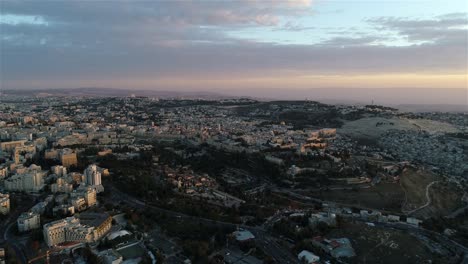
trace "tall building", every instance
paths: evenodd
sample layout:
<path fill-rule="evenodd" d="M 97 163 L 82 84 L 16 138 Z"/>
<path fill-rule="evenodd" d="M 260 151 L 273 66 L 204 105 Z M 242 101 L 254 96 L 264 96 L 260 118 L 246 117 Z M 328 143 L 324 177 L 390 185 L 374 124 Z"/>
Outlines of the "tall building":
<path fill-rule="evenodd" d="M 32 158 L 36 153 L 36 147 L 33 145 L 24 145 L 22 146 L 18 146 L 14 148 L 14 163 L 17 164 L 22 164 L 25 158 Z M 23 156 L 24 154 L 24 158 Z"/>
<path fill-rule="evenodd" d="M 2 179 L 6 177 L 7 175 L 8 177 L 9 169 L 8 171 L 8 166 L 4 165 L 3 165 L 1 166 L 0 167 L 0 179 Z"/>
<path fill-rule="evenodd" d="M 4 194 L 0 193 L 0 214 L 6 215 L 7 214 L 10 212 L 10 201 L 9 194 Z"/>
<path fill-rule="evenodd" d="M 50 202 L 46 200 L 41 202 L 40 202 L 33 206 L 30 210 L 32 212 L 36 213 L 40 215 L 44 214 L 47 207 L 49 203 Z"/>
<path fill-rule="evenodd" d="M 56 181 L 56 183 L 51 184 L 50 188 L 52 193 L 62 192 L 67 193 L 71 192 L 73 189 L 73 185 L 69 183 L 68 183 L 62 178 L 58 178 Z"/>
<path fill-rule="evenodd" d="M 90 207 L 96 205 L 97 201 L 97 193 L 96 189 L 89 187 L 83 192 L 83 195 L 88 207 Z"/>
<path fill-rule="evenodd" d="M 46 159 L 58 159 L 58 150 L 54 149 L 47 149 L 49 150 L 45 150 L 44 157 Z"/>
<path fill-rule="evenodd" d="M 76 152 L 70 149 L 63 149 L 59 151 L 59 157 L 61 162 L 64 167 L 76 166 L 78 164 Z"/>
<path fill-rule="evenodd" d="M 16 141 L 4 142 L 0 143 L 0 150 L 3 152 L 13 153 L 15 147 L 20 147 L 25 145 L 23 144 L 27 141 L 25 140 L 18 140 L 20 141 Z"/>
<path fill-rule="evenodd" d="M 88 185 L 92 186 L 101 185 L 101 174 L 98 170 L 97 166 L 94 164 L 90 165 L 85 169 L 84 173 L 85 179 L 85 183 Z"/>
<path fill-rule="evenodd" d="M 71 193 L 72 203 L 78 211 L 82 210 L 83 208 L 79 209 L 76 205 L 82 206 L 82 203 L 84 203 L 85 207 L 89 207 L 94 206 L 97 202 L 97 192 L 95 187 L 81 185 L 78 189 L 75 190 Z M 83 202 L 79 201 L 83 199 Z"/>
<path fill-rule="evenodd" d="M 52 166 L 51 170 L 52 172 L 53 173 L 60 177 L 66 176 L 67 174 L 67 168 L 64 166 L 56 165 L 58 166 Z"/>
<path fill-rule="evenodd" d="M 73 217 L 69 217 L 64 219 L 58 220 L 44 225 L 43 230 L 45 243 L 49 246 L 53 246 L 62 243 L 70 241 L 83 242 L 93 242 L 92 232 L 92 228 L 83 226 L 79 223 L 79 219 Z"/>
<path fill-rule="evenodd" d="M 38 192 L 44 187 L 44 177 L 47 172 L 41 171 L 30 171 L 23 174 L 16 174 L 12 176 L 4 181 L 5 187 L 6 190 L 11 191 Z"/>
<path fill-rule="evenodd" d="M 78 242 L 89 243 L 94 242 L 100 239 L 110 230 L 112 223 L 112 219 L 108 214 L 94 213 L 81 213 L 80 218 L 70 217 L 52 222 L 44 225 L 43 229 L 44 239 L 48 246 L 52 246 L 66 242 Z"/>
<path fill-rule="evenodd" d="M 76 172 L 71 172 L 67 174 L 67 177 L 69 181 L 69 183 L 74 183 L 79 184 L 85 181 L 84 179 L 84 175 L 80 173 Z"/>
<path fill-rule="evenodd" d="M 18 217 L 17 222 L 19 232 L 25 232 L 31 230 L 36 229 L 40 227 L 40 215 L 32 212 L 26 212 L 24 213 L 23 213 Z"/>
<path fill-rule="evenodd" d="M 75 207 L 72 205 L 67 204 L 64 204 L 60 205 L 53 207 L 52 211 L 54 216 L 70 216 L 75 214 Z"/>

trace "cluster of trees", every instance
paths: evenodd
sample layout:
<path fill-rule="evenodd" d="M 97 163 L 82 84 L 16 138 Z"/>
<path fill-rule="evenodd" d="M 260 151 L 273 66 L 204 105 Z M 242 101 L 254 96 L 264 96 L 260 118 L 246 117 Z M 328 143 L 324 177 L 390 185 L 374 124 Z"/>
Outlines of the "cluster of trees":
<path fill-rule="evenodd" d="M 140 152 L 139 158 L 126 160 L 124 161 L 116 159 L 114 155 L 108 155 L 100 159 L 99 160 L 99 166 L 106 168 L 111 168 L 112 172 L 112 175 L 110 179 L 116 187 L 124 192 L 136 197 L 150 200 L 157 199 L 161 199 L 168 196 L 171 191 L 164 185 L 157 182 L 155 178 L 155 173 L 151 167 L 151 160 L 152 156 L 151 153 L 144 152 Z"/>
<path fill-rule="evenodd" d="M 377 122 L 375 126 L 378 127 L 384 125 L 392 125 L 393 127 L 394 123 L 392 122 Z"/>
<path fill-rule="evenodd" d="M 451 133 L 445 134 L 450 137 L 457 138 L 461 139 L 468 140 L 468 133 L 464 132 L 461 132 L 457 133 Z"/>
<path fill-rule="evenodd" d="M 5 251 L 5 255 L 7 256 L 8 260 L 8 264 L 19 264 L 23 262 L 20 260 L 18 260 L 18 256 L 17 256 L 16 252 L 12 246 L 8 244 Z"/>
<path fill-rule="evenodd" d="M 213 177 L 220 174 L 228 167 L 238 168 L 246 171 L 260 178 L 264 177 L 273 180 L 277 179 L 278 180 L 282 179 L 284 175 L 284 168 L 278 165 L 273 164 L 265 159 L 264 154 L 257 153 L 251 154 L 244 152 L 229 152 L 213 148 L 204 143 L 198 147 L 188 146 L 183 143 L 174 145 L 170 148 L 161 146 L 157 147 L 160 158 L 160 162 L 172 166 L 183 166 L 190 165 L 194 170 L 202 173 L 206 173 Z M 202 155 L 191 156 L 190 158 L 186 158 L 179 156 L 174 152 L 178 150 L 181 150 L 188 154 L 198 152 L 205 153 Z"/>
<path fill-rule="evenodd" d="M 296 217 L 293 219 L 283 219 L 277 222 L 273 226 L 273 231 L 277 233 L 293 240 L 298 241 L 320 235 L 325 235 L 330 231 L 330 227 L 324 222 L 319 222 L 316 227 L 310 226 L 308 220 L 309 216 L 305 215 L 306 216 Z"/>
<path fill-rule="evenodd" d="M 184 241 L 183 240 L 182 246 L 185 254 L 186 254 L 193 257 L 192 258 L 196 261 L 194 262 L 207 263 L 208 261 L 208 257 L 209 255 L 212 251 L 208 242 L 207 241 L 199 240 L 195 240 L 189 239 Z"/>
<path fill-rule="evenodd" d="M 340 115 L 337 110 L 333 108 L 330 108 L 325 110 L 312 112 L 308 111 L 291 111 L 283 112 L 279 114 L 278 119 L 284 121 L 293 125 L 295 129 L 302 129 L 313 126 L 328 127 L 341 127 L 344 123 L 339 119 Z"/>
<path fill-rule="evenodd" d="M 138 223 L 142 224 L 147 223 L 157 223 L 169 236 L 179 238 L 185 255 L 190 256 L 195 263 L 208 263 L 208 256 L 225 245 L 228 234 L 232 233 L 236 228 L 198 221 L 195 219 L 185 219 L 175 218 L 164 213 L 157 213 L 147 210 L 144 212 L 131 212 L 128 218 L 135 218 L 131 215 L 137 214 L 139 219 Z"/>

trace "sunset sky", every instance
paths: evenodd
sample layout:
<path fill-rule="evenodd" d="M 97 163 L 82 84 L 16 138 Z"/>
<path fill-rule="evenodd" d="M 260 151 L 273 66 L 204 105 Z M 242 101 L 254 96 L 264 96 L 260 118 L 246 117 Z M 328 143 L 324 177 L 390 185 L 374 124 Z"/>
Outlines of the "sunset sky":
<path fill-rule="evenodd" d="M 169 90 L 212 91 L 259 96 L 263 95 L 280 96 L 292 90 L 299 96 L 309 95 L 317 88 L 367 88 L 383 89 L 402 88 L 436 88 L 440 91 L 453 91 L 447 88 L 467 89 L 468 33 L 468 2 L 464 0 L 434 1 L 413 0 L 357 1 L 305 0 L 291 1 L 129 1 L 22 1 L 0 0 L 1 89 L 102 87 Z M 457 94 L 455 103 L 465 102 Z M 451 99 L 444 99 L 444 103 L 454 103 Z"/>

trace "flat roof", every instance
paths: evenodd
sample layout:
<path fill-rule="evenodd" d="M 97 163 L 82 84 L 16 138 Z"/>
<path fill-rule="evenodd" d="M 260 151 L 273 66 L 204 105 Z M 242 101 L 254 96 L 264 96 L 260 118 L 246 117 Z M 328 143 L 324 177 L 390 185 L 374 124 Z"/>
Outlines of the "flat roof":
<path fill-rule="evenodd" d="M 79 219 L 81 224 L 84 225 L 94 227 L 98 227 L 106 221 L 110 216 L 109 214 L 105 213 L 97 213 L 89 212 L 86 212 L 79 214 L 78 219 Z"/>
<path fill-rule="evenodd" d="M 240 231 L 235 231 L 234 234 L 236 238 L 236 240 L 241 241 L 245 241 L 250 239 L 254 239 L 255 237 L 250 231 L 246 230 L 238 230 Z"/>

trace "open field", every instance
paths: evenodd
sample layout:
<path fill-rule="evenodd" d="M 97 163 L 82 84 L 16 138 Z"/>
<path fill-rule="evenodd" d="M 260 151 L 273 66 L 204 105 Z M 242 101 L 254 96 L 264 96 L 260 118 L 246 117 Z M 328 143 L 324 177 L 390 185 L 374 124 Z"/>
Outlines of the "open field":
<path fill-rule="evenodd" d="M 400 178 L 400 183 L 405 193 L 405 202 L 403 205 L 402 211 L 420 218 L 426 218 L 436 216 L 445 216 L 465 205 L 462 201 L 463 191 L 452 183 L 447 183 L 440 177 L 429 171 L 421 169 L 417 170 L 412 168 L 406 168 L 403 172 Z"/>
<path fill-rule="evenodd" d="M 404 193 L 402 189 L 398 184 L 392 183 L 382 183 L 369 188 L 350 190 L 337 190 L 323 191 L 321 195 L 317 192 L 309 193 L 308 195 L 324 200 L 337 202 L 347 204 L 370 208 L 389 211 L 400 211 L 402 202 L 404 201 Z"/>
<path fill-rule="evenodd" d="M 429 171 L 419 169 L 419 170 L 412 168 L 405 168 L 400 177 L 400 182 L 401 186 L 405 192 L 406 197 L 406 201 L 403 206 L 402 211 L 408 211 L 413 210 L 424 205 L 427 202 L 426 191 L 427 186 L 433 182 L 438 180 L 438 177 L 433 173 Z"/>
<path fill-rule="evenodd" d="M 410 123 L 416 126 L 422 130 L 432 133 L 438 133 L 436 132 L 445 133 L 456 133 L 460 132 L 460 130 L 451 124 L 434 120 L 424 119 L 407 119 L 409 123 Z"/>
<path fill-rule="evenodd" d="M 421 218 L 425 218 L 433 216 L 446 216 L 467 204 L 462 203 L 463 191 L 455 186 L 444 182 L 442 182 L 437 184 L 432 187 L 429 194 L 431 199 L 431 203 L 427 207 L 422 210 L 415 212 L 414 215 Z"/>
<path fill-rule="evenodd" d="M 464 205 L 462 201 L 463 194 L 462 190 L 458 188 L 447 183 L 442 183 L 435 185 L 430 194 L 432 202 L 430 206 L 437 210 L 440 214 L 444 215 L 448 214 L 453 211 Z"/>
<path fill-rule="evenodd" d="M 447 256 L 441 256 L 434 253 L 420 240 L 407 232 L 394 229 L 385 229 L 377 227 L 370 227 L 363 223 L 357 223 L 345 222 L 341 228 L 332 230 L 326 237 L 335 238 L 346 237 L 350 239 L 357 255 L 354 259 L 352 259 L 349 263 L 438 263 L 450 263 Z"/>
<path fill-rule="evenodd" d="M 410 130 L 417 131 L 418 127 L 414 125 L 405 119 L 393 118 L 371 117 L 369 118 L 363 118 L 345 123 L 338 131 L 339 134 L 344 134 L 356 138 L 368 138 L 375 139 L 382 135 L 388 131 L 393 129 L 402 130 Z"/>
<path fill-rule="evenodd" d="M 356 138 L 361 138 L 376 139 L 385 133 L 390 130 L 405 130 L 416 131 L 423 130 L 432 133 L 438 132 L 451 133 L 460 132 L 457 128 L 450 124 L 432 120 L 424 119 L 406 119 L 394 118 L 372 117 L 367 118 L 362 118 L 357 120 L 345 122 L 343 126 L 338 129 L 338 133 L 347 135 Z"/>

